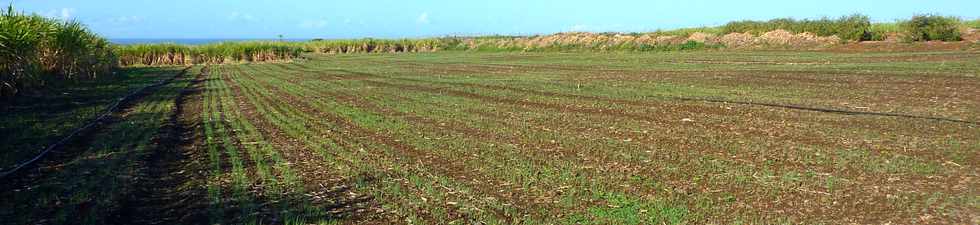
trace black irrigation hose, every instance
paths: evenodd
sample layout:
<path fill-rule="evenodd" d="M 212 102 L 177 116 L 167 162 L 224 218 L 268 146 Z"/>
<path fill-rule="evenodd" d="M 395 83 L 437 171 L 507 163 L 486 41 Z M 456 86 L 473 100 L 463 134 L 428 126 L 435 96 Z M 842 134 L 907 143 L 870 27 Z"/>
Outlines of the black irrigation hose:
<path fill-rule="evenodd" d="M 21 169 L 33 163 L 42 158 L 51 151 L 65 144 L 71 139 L 81 133 L 91 128 L 108 118 L 112 113 L 116 112 L 122 103 L 132 100 L 132 98 L 151 88 L 156 88 L 167 84 L 179 77 L 185 74 L 190 67 L 187 67 L 172 77 L 163 80 L 157 83 L 146 86 L 138 90 L 132 92 L 121 98 L 110 107 L 102 114 L 95 119 L 84 126 L 77 129 L 67 135 L 58 141 L 50 145 L 44 150 L 32 159 L 16 165 L 14 168 L 7 171 L 0 172 L 0 178 L 4 178 L 19 171 Z"/>
<path fill-rule="evenodd" d="M 701 101 L 715 103 L 725 103 L 771 107 L 810 111 L 829 113 L 834 113 L 848 115 L 864 115 L 877 116 L 894 117 L 918 119 L 923 119 L 940 121 L 980 125 L 980 122 L 938 117 L 913 115 L 893 113 L 873 112 L 852 111 L 835 109 L 821 108 L 792 105 L 769 103 L 750 102 L 744 101 L 725 100 L 701 98 L 673 97 L 671 99 L 686 101 Z"/>

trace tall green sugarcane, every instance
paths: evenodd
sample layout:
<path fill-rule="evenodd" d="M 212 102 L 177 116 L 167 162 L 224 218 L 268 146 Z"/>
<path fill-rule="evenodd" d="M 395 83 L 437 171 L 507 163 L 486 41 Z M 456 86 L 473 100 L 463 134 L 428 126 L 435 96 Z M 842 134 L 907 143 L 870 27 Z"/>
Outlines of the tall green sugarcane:
<path fill-rule="evenodd" d="M 109 74 L 117 64 L 117 59 L 107 40 L 91 32 L 81 23 L 74 21 L 67 21 L 45 18 L 35 14 L 28 15 L 23 13 L 16 12 L 11 4 L 4 10 L 0 11 L 0 26 L 0 97 L 11 97 L 24 90 L 41 88 L 49 81 L 93 78 L 100 74 Z"/>

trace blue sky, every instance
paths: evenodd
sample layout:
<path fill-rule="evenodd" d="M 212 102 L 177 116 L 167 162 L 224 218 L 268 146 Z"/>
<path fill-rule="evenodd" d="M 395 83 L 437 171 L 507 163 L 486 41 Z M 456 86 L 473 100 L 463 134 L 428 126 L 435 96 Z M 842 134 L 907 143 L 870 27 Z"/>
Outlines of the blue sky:
<path fill-rule="evenodd" d="M 751 1 L 711 0 L 666 1 L 662 0 L 612 0 L 592 1 L 570 0 L 557 1 L 529 0 L 459 1 L 388 1 L 240 0 L 14 0 L 15 7 L 22 11 L 33 12 L 50 17 L 73 18 L 88 24 L 91 29 L 109 38 L 273 38 L 280 33 L 287 38 L 350 38 L 365 37 L 388 38 L 491 34 L 537 34 L 567 31 L 615 31 L 628 32 L 708 25 L 719 25 L 732 20 L 786 17 L 803 18 L 834 17 L 855 13 L 866 14 L 876 21 L 891 21 L 920 13 L 936 13 L 972 19 L 980 17 L 980 0 L 832 0 L 810 1 L 767 0 Z M 0 0 L 6 5 L 12 0 Z"/>

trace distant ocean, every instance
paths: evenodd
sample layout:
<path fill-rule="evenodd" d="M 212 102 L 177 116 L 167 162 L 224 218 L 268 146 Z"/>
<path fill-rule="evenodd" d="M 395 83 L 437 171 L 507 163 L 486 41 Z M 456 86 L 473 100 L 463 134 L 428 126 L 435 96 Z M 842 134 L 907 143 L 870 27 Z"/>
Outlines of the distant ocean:
<path fill-rule="evenodd" d="M 110 42 L 121 45 L 140 44 L 172 43 L 180 44 L 195 45 L 208 44 L 213 43 L 226 42 L 249 41 L 277 41 L 280 39 L 109 39 Z M 311 39 L 284 39 L 284 41 L 295 42 L 307 41 Z"/>

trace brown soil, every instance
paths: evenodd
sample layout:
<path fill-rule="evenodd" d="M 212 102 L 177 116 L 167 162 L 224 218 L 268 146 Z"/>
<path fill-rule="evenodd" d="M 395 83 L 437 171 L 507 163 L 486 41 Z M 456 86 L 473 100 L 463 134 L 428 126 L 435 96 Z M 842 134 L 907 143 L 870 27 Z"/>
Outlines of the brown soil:
<path fill-rule="evenodd" d="M 969 28 L 965 28 L 967 29 L 962 30 L 963 35 L 962 36 L 963 41 L 966 42 L 971 42 L 975 43 L 980 42 L 980 29 Z"/>
<path fill-rule="evenodd" d="M 906 43 L 900 42 L 865 41 L 863 42 L 854 42 L 836 46 L 822 50 L 824 51 L 848 53 L 857 52 L 918 52 L 941 51 L 980 51 L 980 47 L 977 43 L 965 41 L 951 42 L 942 42 L 938 41 Z"/>
<path fill-rule="evenodd" d="M 208 204 L 205 191 L 200 188 L 203 184 L 195 183 L 207 180 L 204 172 L 208 156 L 204 150 L 200 119 L 201 115 L 202 97 L 201 93 L 203 80 L 206 73 L 200 72 L 175 100 L 175 107 L 168 123 L 162 129 L 156 141 L 157 146 L 147 158 L 143 179 L 137 181 L 138 191 L 123 204 L 124 211 L 119 219 L 118 224 L 203 224 L 208 222 L 206 211 Z M 206 72 L 206 66 L 201 70 Z"/>

